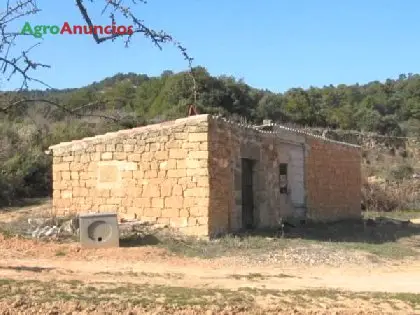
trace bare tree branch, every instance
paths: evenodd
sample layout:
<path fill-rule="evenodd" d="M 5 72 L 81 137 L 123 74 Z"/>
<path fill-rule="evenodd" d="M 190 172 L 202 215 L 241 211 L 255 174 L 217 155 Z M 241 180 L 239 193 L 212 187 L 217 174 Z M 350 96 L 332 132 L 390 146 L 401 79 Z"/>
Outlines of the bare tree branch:
<path fill-rule="evenodd" d="M 40 10 L 37 5 L 35 0 L 17 0 L 14 4 L 10 4 L 10 0 L 7 1 L 6 11 L 0 13 L 0 72 L 7 77 L 9 81 L 13 75 L 18 74 L 22 77 L 22 84 L 21 89 L 28 88 L 28 81 L 32 81 L 37 82 L 45 86 L 51 87 L 41 80 L 31 77 L 28 71 L 35 70 L 39 67 L 48 67 L 50 66 L 31 60 L 28 55 L 31 50 L 39 44 L 36 44 L 24 51 L 17 57 L 9 57 L 12 48 L 16 39 L 21 34 L 7 32 L 7 27 L 11 22 L 20 18 L 38 13 Z"/>
<path fill-rule="evenodd" d="M 10 103 L 4 107 L 0 107 L 0 112 L 7 114 L 11 109 L 22 105 L 28 103 L 45 103 L 56 107 L 68 114 L 81 118 L 82 117 L 94 117 L 106 119 L 111 120 L 117 123 L 121 121 L 118 118 L 110 116 L 104 115 L 88 114 L 84 114 L 76 112 L 76 110 L 72 110 L 52 100 L 44 99 L 23 99 Z M 96 101 L 83 106 L 90 106 L 97 105 L 101 102 Z"/>
<path fill-rule="evenodd" d="M 4 75 L 4 78 L 8 81 L 16 74 L 22 78 L 22 84 L 19 90 L 28 90 L 28 82 L 36 82 L 48 88 L 53 88 L 44 81 L 32 77 L 31 72 L 41 68 L 50 68 L 49 65 L 31 60 L 29 56 L 30 51 L 41 43 L 37 43 L 26 50 L 18 54 L 18 56 L 13 56 L 12 48 L 15 44 L 16 39 L 22 36 L 31 34 L 22 34 L 15 32 L 7 32 L 7 26 L 13 21 L 38 13 L 40 10 L 37 5 L 36 0 L 7 0 L 6 10 L 0 13 L 0 73 Z M 114 33 L 110 35 L 100 36 L 94 31 L 94 25 L 91 16 L 86 7 L 83 0 L 74 0 L 76 5 L 82 17 L 92 30 L 92 36 L 96 43 L 100 44 L 109 40 L 113 41 L 118 38 L 124 38 L 126 47 L 129 45 L 134 35 L 138 34 L 142 34 L 161 50 L 164 44 L 173 44 L 181 53 L 183 57 L 188 63 L 193 85 L 192 90 L 195 105 L 197 100 L 197 86 L 192 66 L 193 59 L 189 56 L 185 47 L 183 46 L 170 35 L 163 31 L 156 31 L 148 27 L 142 20 L 137 17 L 129 7 L 124 5 L 124 0 L 88 0 L 92 3 L 97 3 L 101 2 L 105 4 L 102 10 L 102 14 L 110 10 L 110 18 L 114 25 L 116 19 L 116 15 L 121 16 L 132 23 L 133 28 L 132 33 L 126 34 Z M 87 104 L 75 109 L 71 110 L 51 100 L 41 99 L 37 100 L 33 99 L 26 99 L 13 102 L 4 108 L 0 108 L 0 112 L 7 112 L 10 108 L 18 106 L 24 103 L 37 102 L 43 102 L 57 107 L 69 114 L 80 117 L 87 116 L 76 112 L 81 109 L 99 104 Z M 94 115 L 96 117 L 100 117 L 118 122 L 117 118 L 108 116 Z M 131 1 L 135 6 L 139 3 L 146 4 L 146 0 L 133 0 Z"/>
<path fill-rule="evenodd" d="M 186 49 L 170 35 L 163 31 L 158 32 L 146 26 L 143 21 L 138 18 L 134 15 L 129 7 L 123 7 L 123 0 L 103 0 L 107 3 L 102 11 L 103 15 L 109 7 L 112 7 L 114 12 L 110 16 L 112 21 L 115 21 L 114 13 L 118 12 L 124 16 L 127 19 L 131 20 L 135 27 L 132 34 L 118 34 L 116 33 L 108 36 L 100 37 L 95 32 L 91 32 L 95 42 L 99 44 L 108 40 L 112 40 L 118 37 L 126 37 L 126 45 L 127 47 L 133 35 L 137 33 L 141 33 L 147 38 L 151 40 L 161 51 L 162 47 L 162 44 L 169 43 L 173 43 L 181 52 L 185 60 L 189 61 L 191 63 L 193 59 L 188 55 Z M 75 0 L 78 8 L 82 16 L 88 25 L 92 29 L 94 25 L 86 8 L 82 0 Z M 132 0 L 135 5 L 137 1 Z M 145 1 L 139 1 L 143 3 L 148 3 Z M 95 2 L 95 0 L 91 0 L 91 2 Z"/>
<path fill-rule="evenodd" d="M 15 74 L 20 74 L 23 80 L 21 88 L 28 88 L 28 81 L 34 81 L 50 88 L 50 86 L 41 80 L 35 79 L 30 76 L 28 70 L 35 70 L 39 67 L 50 67 L 45 64 L 33 61 L 28 56 L 29 49 L 20 55 L 18 59 L 9 57 L 11 47 L 18 36 L 23 35 L 15 32 L 11 33 L 6 30 L 8 24 L 12 21 L 20 18 L 38 13 L 40 10 L 37 6 L 36 0 L 15 0 L 15 4 L 10 4 L 10 0 L 7 0 L 6 11 L 0 13 L 0 70 L 4 75 L 9 68 L 10 74 L 7 79 L 8 81 Z M 162 44 L 171 43 L 178 48 L 191 69 L 191 65 L 193 60 L 187 53 L 186 49 L 170 35 L 163 31 L 158 32 L 146 26 L 144 22 L 137 17 L 128 6 L 124 6 L 124 0 L 101 0 L 106 2 L 101 14 L 104 14 L 110 7 L 112 11 L 110 15 L 112 22 L 115 22 L 115 13 L 119 13 L 125 18 L 133 23 L 134 28 L 132 34 L 126 34 L 114 33 L 111 35 L 101 37 L 94 31 L 92 31 L 92 36 L 96 43 L 100 44 L 109 40 L 114 40 L 119 37 L 125 37 L 125 46 L 128 46 L 132 38 L 136 34 L 142 34 L 149 39 L 160 49 L 162 49 Z M 76 5 L 88 26 L 93 29 L 94 24 L 90 15 L 84 4 L 84 0 L 75 0 Z M 144 0 L 132 0 L 133 4 L 144 3 L 148 3 Z M 96 0 L 90 0 L 91 3 L 96 3 Z"/>

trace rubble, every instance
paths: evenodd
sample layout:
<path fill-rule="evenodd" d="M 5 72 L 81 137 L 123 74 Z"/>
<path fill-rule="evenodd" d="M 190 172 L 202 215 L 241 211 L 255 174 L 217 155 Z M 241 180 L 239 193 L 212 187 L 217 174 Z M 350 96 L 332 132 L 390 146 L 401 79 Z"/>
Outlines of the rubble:
<path fill-rule="evenodd" d="M 56 226 L 51 226 L 53 227 L 47 226 L 45 226 L 41 228 L 37 227 L 32 233 L 32 237 L 35 238 L 40 238 L 44 236 L 49 237 L 57 237 L 61 229 Z"/>
<path fill-rule="evenodd" d="M 40 239 L 49 238 L 54 239 L 74 236 L 78 234 L 78 219 L 79 218 L 75 217 L 70 219 L 44 218 L 28 218 L 28 228 L 26 234 L 33 238 Z"/>
<path fill-rule="evenodd" d="M 53 218 L 31 218 L 27 220 L 27 230 L 22 234 L 24 234 L 32 238 L 41 239 L 55 239 L 72 237 L 79 235 L 79 220 L 77 216 L 76 217 L 63 219 Z M 119 223 L 120 238 L 135 236 L 140 238 L 149 235 L 155 234 L 161 231 L 170 228 L 166 225 L 162 224 L 155 224 L 148 222 L 137 220 L 121 220 Z"/>

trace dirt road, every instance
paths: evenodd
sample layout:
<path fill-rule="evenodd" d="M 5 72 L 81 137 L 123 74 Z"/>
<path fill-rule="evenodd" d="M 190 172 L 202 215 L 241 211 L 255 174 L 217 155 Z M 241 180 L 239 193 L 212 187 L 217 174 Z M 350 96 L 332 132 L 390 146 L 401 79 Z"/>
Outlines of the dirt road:
<path fill-rule="evenodd" d="M 420 261 L 413 257 L 401 260 L 389 259 L 372 262 L 366 253 L 335 252 L 333 260 L 343 253 L 340 265 L 335 266 L 317 263 L 310 265 L 307 259 L 300 263 L 279 257 L 276 261 L 248 259 L 243 256 L 226 255 L 220 258 L 208 259 L 178 256 L 163 248 L 151 246 L 91 250 L 80 248 L 77 243 L 60 244 L 55 242 L 43 242 L 27 239 L 6 237 L 0 234 L 0 314 L 63 314 L 259 314 L 420 314 Z M 311 248 L 310 257 L 328 254 L 329 246 L 320 251 L 315 247 Z M 10 222 L 10 214 L 3 214 L 3 222 Z M 13 219 L 25 212 L 13 212 Z M 412 238 L 414 245 L 418 246 L 418 238 Z M 38 210 L 43 211 L 49 208 L 41 205 Z M 301 248 L 299 253 L 306 253 L 305 248 Z"/>
<path fill-rule="evenodd" d="M 96 261 L 88 261 L 65 258 L 53 259 L 32 258 L 4 259 L 0 260 L 0 270 L 2 277 L 18 280 L 64 281 L 77 280 L 88 282 L 117 282 L 122 283 L 151 284 L 199 288 L 204 287 L 213 288 L 236 289 L 244 287 L 279 290 L 295 290 L 321 288 L 360 292 L 401 292 L 420 293 L 420 263 L 412 265 L 376 268 L 375 270 L 367 270 L 361 266 L 350 266 L 346 268 L 334 268 L 321 266 L 308 268 L 301 266 L 278 267 L 274 265 L 261 267 L 228 266 L 216 261 L 205 262 L 198 265 L 178 258 L 165 261 L 136 262 L 136 261 L 100 259 Z"/>
<path fill-rule="evenodd" d="M 79 248 L 77 244 L 66 244 L 44 243 L 28 240 L 0 238 L 0 270 L 1 278 L 19 282 L 25 292 L 33 290 L 33 281 L 38 281 L 45 286 L 53 283 L 55 287 L 75 283 L 86 288 L 109 286 L 133 287 L 129 290 L 138 292 L 143 286 L 166 287 L 165 295 L 180 288 L 200 291 L 219 290 L 215 292 L 222 297 L 230 292 L 241 292 L 247 289 L 252 291 L 253 303 L 267 307 L 274 304 L 286 313 L 292 310 L 298 312 L 295 308 L 298 303 L 303 306 L 299 313 L 328 314 L 334 305 L 339 315 L 353 311 L 362 314 L 398 313 L 405 314 L 420 314 L 420 305 L 416 299 L 414 302 L 395 300 L 391 303 L 383 298 L 372 303 L 374 297 L 364 297 L 340 295 L 330 297 L 328 292 L 315 297 L 307 296 L 312 290 L 331 289 L 357 293 L 366 292 L 420 293 L 420 263 L 415 261 L 407 262 L 393 262 L 379 266 L 350 265 L 336 269 L 329 266 L 314 266 L 274 264 L 244 265 L 239 258 L 222 258 L 209 260 L 178 257 L 170 254 L 163 249 L 147 247 L 91 250 Z M 300 292 L 297 296 L 276 296 L 279 300 L 267 302 L 268 294 L 273 300 L 273 292 L 287 292 L 292 291 Z M 46 304 L 39 303 L 27 308 L 39 311 L 36 307 Z M 297 301 L 305 295 L 307 305 Z M 268 293 L 258 295 L 255 290 Z M 43 287 L 43 291 L 49 291 L 48 287 Z M 198 312 L 184 314 L 202 314 Z M 195 291 L 188 291 L 193 296 Z M 17 286 L 12 283 L 9 288 Z M 62 287 L 64 291 L 70 289 Z M 149 293 L 155 291 L 148 289 Z"/>

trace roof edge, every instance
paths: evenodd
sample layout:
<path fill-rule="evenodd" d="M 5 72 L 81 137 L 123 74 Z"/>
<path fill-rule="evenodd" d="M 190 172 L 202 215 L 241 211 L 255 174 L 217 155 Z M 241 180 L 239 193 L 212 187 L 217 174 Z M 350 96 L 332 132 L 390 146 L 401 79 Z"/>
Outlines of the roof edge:
<path fill-rule="evenodd" d="M 49 146 L 47 151 L 45 153 L 49 154 L 55 149 L 62 149 L 76 144 L 80 144 L 93 141 L 98 141 L 111 139 L 120 135 L 125 134 L 135 134 L 144 132 L 149 131 L 158 130 L 162 128 L 166 128 L 184 124 L 204 122 L 204 121 L 208 121 L 209 114 L 202 114 L 200 115 L 196 115 L 163 122 L 144 126 L 127 129 L 122 129 L 117 131 L 93 136 L 94 137 L 87 137 L 67 142 L 63 142 L 53 145 Z"/>
<path fill-rule="evenodd" d="M 52 151 L 56 149 L 63 149 L 78 144 L 83 146 L 86 142 L 106 140 L 125 134 L 134 134 L 166 128 L 189 123 L 197 123 L 207 121 L 211 118 L 231 124 L 244 129 L 252 129 L 261 134 L 270 134 L 274 135 L 282 133 L 278 131 L 269 131 L 261 130 L 262 126 L 255 125 L 247 123 L 242 123 L 228 119 L 222 116 L 207 114 L 201 114 L 192 116 L 180 118 L 174 120 L 170 120 L 159 123 L 128 129 L 124 129 L 113 132 L 83 138 L 67 142 L 63 142 L 49 146 L 45 153 L 45 154 L 49 155 L 53 153 Z M 313 134 L 304 130 L 296 129 L 273 123 L 268 125 L 264 125 L 265 127 L 274 126 L 283 130 L 291 132 L 327 142 L 355 148 L 361 148 L 361 146 L 355 144 L 333 140 L 322 136 Z"/>
<path fill-rule="evenodd" d="M 345 142 L 338 141 L 321 136 L 313 134 L 304 130 L 296 129 L 273 123 L 264 125 L 254 125 L 246 123 L 242 123 L 231 120 L 221 116 L 212 115 L 211 117 L 215 119 L 224 121 L 230 124 L 232 124 L 245 129 L 253 129 L 260 133 L 267 134 L 274 134 L 272 135 L 280 134 L 280 132 L 270 131 L 261 130 L 262 127 L 275 126 L 286 131 L 287 131 L 321 140 L 332 143 L 342 145 L 347 147 L 360 148 L 362 146 L 354 144 Z"/>

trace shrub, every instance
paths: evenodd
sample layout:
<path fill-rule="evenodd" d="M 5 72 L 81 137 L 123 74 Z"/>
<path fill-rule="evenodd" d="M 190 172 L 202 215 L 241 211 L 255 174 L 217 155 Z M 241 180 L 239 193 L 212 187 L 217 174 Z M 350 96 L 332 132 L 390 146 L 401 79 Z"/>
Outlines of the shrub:
<path fill-rule="evenodd" d="M 13 200 L 21 198 L 40 197 L 49 195 L 51 190 L 51 158 L 40 151 L 35 149 L 22 153 L 18 153 L 0 164 L 1 171 L 0 178 L 0 203 L 5 204 L 10 204 Z"/>
<path fill-rule="evenodd" d="M 362 187 L 362 201 L 368 211 L 382 212 L 382 211 L 386 212 L 409 209 L 414 210 L 420 209 L 420 183 L 406 182 L 399 184 L 386 185 L 375 183 L 365 183 Z"/>
<path fill-rule="evenodd" d="M 392 195 L 386 190 L 378 184 L 374 183 L 365 183 L 362 187 L 362 195 L 363 203 L 369 211 L 376 211 L 378 212 L 383 211 L 387 212 L 396 210 L 399 205 L 397 200 L 395 200 L 393 195 Z"/>
<path fill-rule="evenodd" d="M 401 181 L 409 178 L 413 175 L 414 171 L 414 169 L 408 164 L 400 164 L 402 165 L 397 165 L 390 168 L 388 174 L 387 178 L 390 180 L 394 180 Z"/>

